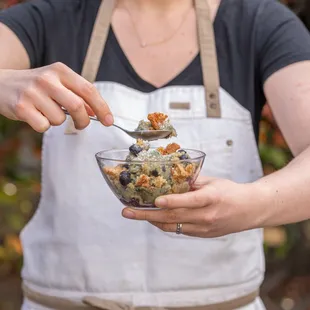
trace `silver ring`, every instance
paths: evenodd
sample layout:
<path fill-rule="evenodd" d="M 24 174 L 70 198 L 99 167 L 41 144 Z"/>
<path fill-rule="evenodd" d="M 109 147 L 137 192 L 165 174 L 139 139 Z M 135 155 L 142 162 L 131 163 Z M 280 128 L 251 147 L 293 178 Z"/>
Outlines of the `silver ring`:
<path fill-rule="evenodd" d="M 176 230 L 176 234 L 179 234 L 177 235 L 182 234 L 182 228 L 183 224 L 179 223 L 177 223 Z"/>

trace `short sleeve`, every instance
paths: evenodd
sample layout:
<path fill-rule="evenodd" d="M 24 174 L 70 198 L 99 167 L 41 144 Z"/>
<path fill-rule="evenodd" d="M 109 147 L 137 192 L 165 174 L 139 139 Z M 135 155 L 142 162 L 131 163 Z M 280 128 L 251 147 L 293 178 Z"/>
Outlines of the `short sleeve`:
<path fill-rule="evenodd" d="M 68 0 L 54 2 L 46 0 L 35 0 L 14 6 L 0 12 L 0 22 L 9 27 L 17 36 L 25 48 L 29 56 L 31 65 L 32 68 L 41 66 L 45 51 L 47 33 L 55 24 L 55 3 L 59 6 Z"/>
<path fill-rule="evenodd" d="M 263 83 L 275 72 L 287 66 L 300 61 L 310 60 L 310 36 L 309 32 L 297 16 L 277 0 L 261 0 L 256 21 L 256 50 L 258 53 L 257 57 L 259 64 L 260 77 L 262 82 Z"/>

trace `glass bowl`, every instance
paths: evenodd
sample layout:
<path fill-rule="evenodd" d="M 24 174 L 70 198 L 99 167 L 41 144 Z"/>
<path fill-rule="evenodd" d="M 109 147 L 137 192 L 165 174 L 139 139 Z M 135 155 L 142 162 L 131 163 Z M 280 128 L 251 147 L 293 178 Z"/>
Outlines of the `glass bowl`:
<path fill-rule="evenodd" d="M 99 152 L 95 156 L 101 172 L 105 180 L 116 197 L 126 206 L 142 209 L 155 209 L 156 207 L 154 203 L 156 198 L 163 195 L 184 193 L 190 191 L 199 174 L 206 155 L 205 153 L 197 150 L 187 149 L 182 149 L 188 154 L 190 158 L 181 160 L 170 161 L 166 160 L 130 161 L 126 160 L 129 152 L 128 149 L 113 149 Z"/>

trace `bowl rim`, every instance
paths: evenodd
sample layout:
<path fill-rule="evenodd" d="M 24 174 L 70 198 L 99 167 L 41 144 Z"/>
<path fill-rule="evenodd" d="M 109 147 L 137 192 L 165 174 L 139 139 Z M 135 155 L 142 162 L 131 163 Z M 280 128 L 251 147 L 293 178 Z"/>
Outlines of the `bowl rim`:
<path fill-rule="evenodd" d="M 117 159 L 110 158 L 102 156 L 101 155 L 114 151 L 127 151 L 129 152 L 128 148 L 123 148 L 121 149 L 108 149 L 100 151 L 95 154 L 96 159 L 103 160 L 112 161 L 120 163 L 130 163 L 139 164 L 147 162 L 156 163 L 164 163 L 166 164 L 171 163 L 175 164 L 176 162 L 175 161 L 165 160 L 149 160 L 145 161 L 137 160 L 130 161 Z M 185 159 L 177 161 L 177 163 L 188 162 L 190 162 L 200 160 L 204 160 L 206 156 L 206 153 L 202 151 L 194 149 L 186 148 L 181 148 L 182 150 L 195 152 L 199 154 L 198 156 L 193 157 L 189 159 Z M 149 149 L 157 149 L 157 147 L 152 147 Z"/>

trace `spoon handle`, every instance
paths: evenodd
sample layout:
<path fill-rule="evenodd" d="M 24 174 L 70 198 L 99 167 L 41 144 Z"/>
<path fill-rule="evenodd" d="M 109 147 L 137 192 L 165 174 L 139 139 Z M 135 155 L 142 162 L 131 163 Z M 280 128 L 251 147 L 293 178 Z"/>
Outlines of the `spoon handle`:
<path fill-rule="evenodd" d="M 116 127 L 126 133 L 128 133 L 126 130 L 119 126 L 115 124 L 112 124 L 112 126 Z M 98 118 L 94 116 L 89 116 L 90 119 L 96 121 L 100 122 Z M 65 109 L 63 107 L 62 109 L 65 114 L 70 116 L 69 112 Z"/>
<path fill-rule="evenodd" d="M 98 118 L 94 116 L 89 116 L 90 119 L 93 120 L 100 122 Z"/>
<path fill-rule="evenodd" d="M 94 116 L 90 116 L 88 117 L 92 120 L 98 121 L 100 120 L 96 117 Z M 69 112 L 65 109 L 63 107 L 62 109 L 65 114 L 70 116 Z"/>
<path fill-rule="evenodd" d="M 119 129 L 128 134 L 128 131 L 121 127 L 115 124 L 111 125 Z"/>

